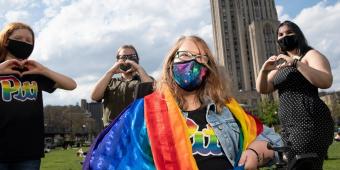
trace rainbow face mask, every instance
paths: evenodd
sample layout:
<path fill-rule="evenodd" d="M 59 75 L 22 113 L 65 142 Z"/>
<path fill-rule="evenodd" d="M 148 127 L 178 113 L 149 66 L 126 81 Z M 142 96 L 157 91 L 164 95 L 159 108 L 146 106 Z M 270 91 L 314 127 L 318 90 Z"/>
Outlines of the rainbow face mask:
<path fill-rule="evenodd" d="M 194 59 L 194 60 L 185 61 L 183 62 L 173 63 L 173 71 L 174 79 L 178 86 L 187 91 L 193 91 L 197 89 L 201 86 L 203 81 L 206 76 L 208 70 L 207 67 L 202 64 L 198 62 Z"/>

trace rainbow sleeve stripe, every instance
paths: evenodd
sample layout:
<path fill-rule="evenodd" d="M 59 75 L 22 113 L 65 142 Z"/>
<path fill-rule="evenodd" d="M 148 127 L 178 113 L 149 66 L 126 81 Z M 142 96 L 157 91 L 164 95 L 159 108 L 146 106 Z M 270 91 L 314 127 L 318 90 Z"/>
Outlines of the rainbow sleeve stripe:
<path fill-rule="evenodd" d="M 242 107 L 237 103 L 235 99 L 231 98 L 227 103 L 226 105 L 233 114 L 235 118 L 238 122 L 240 124 L 243 137 L 242 151 L 245 150 L 250 143 L 255 140 L 255 139 L 263 130 L 263 124 L 257 118 L 252 115 L 246 113 Z"/>

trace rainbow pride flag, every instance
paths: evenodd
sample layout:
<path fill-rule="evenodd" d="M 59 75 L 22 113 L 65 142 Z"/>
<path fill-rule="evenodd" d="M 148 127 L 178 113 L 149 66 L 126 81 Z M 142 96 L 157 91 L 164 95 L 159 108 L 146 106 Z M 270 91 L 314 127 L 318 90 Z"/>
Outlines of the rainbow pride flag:
<path fill-rule="evenodd" d="M 188 128 L 180 110 L 173 97 L 168 90 L 161 93 L 156 91 L 142 99 L 138 99 L 122 112 L 120 116 L 116 119 L 100 134 L 92 145 L 88 153 L 83 166 L 84 170 L 93 169 L 91 170 L 131 169 L 153 169 L 166 170 L 170 169 L 187 170 L 194 170 L 198 169 L 194 158 L 192 154 L 192 148 L 189 137 Z M 234 99 L 230 99 L 226 105 L 231 111 L 241 127 L 241 135 L 239 151 L 239 155 L 263 130 L 263 125 L 254 117 L 245 112 Z"/>

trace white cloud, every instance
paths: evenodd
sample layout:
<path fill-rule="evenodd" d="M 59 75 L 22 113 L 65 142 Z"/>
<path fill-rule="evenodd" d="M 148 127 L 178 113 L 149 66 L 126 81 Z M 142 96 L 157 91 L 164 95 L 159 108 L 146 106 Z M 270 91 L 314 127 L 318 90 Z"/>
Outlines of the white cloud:
<path fill-rule="evenodd" d="M 43 17 L 35 22 L 37 33 L 36 48 L 32 56 L 43 64 L 58 72 L 77 78 L 78 88 L 72 92 L 59 90 L 52 94 L 45 94 L 45 104 L 74 104 L 82 98 L 88 99 L 91 91 L 95 83 L 113 63 L 115 59 L 115 53 L 118 47 L 124 44 L 131 44 L 135 45 L 139 53 L 141 59 L 140 63 L 153 77 L 158 78 L 163 59 L 170 47 L 180 35 L 188 33 L 202 36 L 210 45 L 212 42 L 212 30 L 211 25 L 209 1 L 205 0 L 188 0 L 184 1 L 178 0 L 165 1 L 159 0 L 146 0 L 142 1 L 124 0 L 109 0 L 105 1 L 87 0 L 79 0 L 77 1 L 44 1 Z"/>
<path fill-rule="evenodd" d="M 87 101 L 91 101 L 90 96 L 91 93 L 96 81 L 97 81 L 98 77 L 93 75 L 90 75 L 86 76 L 75 78 L 75 82 L 76 81 L 78 85 L 76 89 L 72 91 L 70 91 L 62 90 L 58 89 L 54 92 L 52 94 L 44 93 L 44 104 L 57 105 L 57 104 L 66 105 L 73 105 L 80 101 L 80 99 L 86 99 Z"/>
<path fill-rule="evenodd" d="M 5 20 L 6 18 L 7 22 L 14 21 L 23 21 L 27 20 L 30 16 L 28 12 L 27 11 L 19 10 L 17 11 L 8 11 L 5 15 Z"/>
<path fill-rule="evenodd" d="M 288 14 L 284 13 L 284 9 L 283 6 L 277 5 L 276 4 L 276 8 L 278 16 L 279 21 L 282 22 L 286 20 L 291 20 L 291 18 Z"/>

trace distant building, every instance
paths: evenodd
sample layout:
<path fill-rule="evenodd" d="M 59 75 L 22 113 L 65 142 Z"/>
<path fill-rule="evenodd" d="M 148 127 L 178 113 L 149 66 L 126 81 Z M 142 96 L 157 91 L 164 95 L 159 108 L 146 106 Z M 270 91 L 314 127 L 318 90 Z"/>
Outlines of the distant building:
<path fill-rule="evenodd" d="M 86 99 L 81 99 L 81 108 L 86 111 L 87 111 L 96 122 L 97 127 L 98 129 L 102 129 L 103 127 L 102 117 L 103 113 L 103 106 L 101 102 L 95 102 L 87 103 Z"/>
<path fill-rule="evenodd" d="M 261 96 L 255 91 L 257 76 L 262 65 L 270 56 L 277 53 L 277 47 L 276 42 L 277 40 L 276 29 L 279 23 L 275 6 L 274 0 L 210 0 L 212 16 L 212 20 L 214 40 L 214 44 L 216 49 L 217 61 L 226 68 L 226 72 L 232 81 L 232 88 L 235 96 L 239 101 L 241 103 L 252 106 L 256 106 Z"/>

